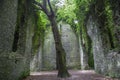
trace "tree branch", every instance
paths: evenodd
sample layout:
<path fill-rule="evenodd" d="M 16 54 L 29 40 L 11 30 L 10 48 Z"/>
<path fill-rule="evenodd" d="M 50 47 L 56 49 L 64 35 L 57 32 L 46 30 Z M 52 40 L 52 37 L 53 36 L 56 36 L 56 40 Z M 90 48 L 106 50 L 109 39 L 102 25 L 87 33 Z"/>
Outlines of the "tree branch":
<path fill-rule="evenodd" d="M 50 0 L 48 0 L 48 4 L 50 9 L 51 14 L 54 15 L 55 15 L 51 5 L 50 2 Z"/>
<path fill-rule="evenodd" d="M 43 0 L 43 5 L 46 10 L 47 5 L 47 1 L 45 0 Z"/>
<path fill-rule="evenodd" d="M 48 17 L 49 13 L 48 10 L 40 3 L 36 1 L 34 1 L 34 5 L 35 4 L 40 7 L 40 8 Z"/>

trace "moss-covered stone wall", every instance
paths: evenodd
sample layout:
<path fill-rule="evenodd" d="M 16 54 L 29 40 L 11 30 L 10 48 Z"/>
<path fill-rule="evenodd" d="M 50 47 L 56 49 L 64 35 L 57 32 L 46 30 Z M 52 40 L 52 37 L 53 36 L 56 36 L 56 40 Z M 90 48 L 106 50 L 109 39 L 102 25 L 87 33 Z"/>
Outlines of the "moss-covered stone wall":
<path fill-rule="evenodd" d="M 16 24 L 17 13 L 16 15 L 17 11 L 17 7 L 18 5 L 17 4 L 18 0 L 11 0 L 7 1 L 4 0 L 0 1 L 0 6 L 1 4 L 0 11 L 0 53 L 5 52 L 13 51 L 12 50 L 12 46 L 14 37 L 14 33 Z"/>
<path fill-rule="evenodd" d="M 76 7 L 77 5 L 76 11 L 77 9 L 76 13 L 78 17 L 79 26 L 78 30 L 80 31 L 80 40 L 81 44 L 83 40 L 83 42 L 82 46 L 80 43 L 81 49 L 82 47 L 81 53 L 84 55 L 86 55 L 86 51 L 88 53 L 87 57 L 88 57 L 88 61 L 89 66 L 93 66 L 92 64 L 94 64 L 95 71 L 101 74 L 113 77 L 120 77 L 120 64 L 119 66 L 120 60 L 120 24 L 120 11 L 119 6 L 120 8 L 120 2 L 116 0 L 92 0 L 88 2 L 89 1 L 80 0 L 82 1 L 76 0 Z M 87 61 L 85 62 L 86 59 L 82 57 L 83 62 L 82 64 L 88 63 L 87 62 Z M 93 59 L 90 59 L 90 55 L 91 57 L 93 56 L 94 58 L 94 63 L 93 63 Z M 92 52 L 93 55 L 91 55 Z M 85 52 L 84 50 L 85 47 Z"/>
<path fill-rule="evenodd" d="M 96 4 L 92 4 L 90 9 L 89 16 L 87 22 L 87 31 L 92 41 L 93 45 L 92 44 L 94 57 L 95 65 L 94 63 L 95 69 L 95 71 L 101 74 L 106 75 L 112 77 L 120 77 L 120 64 L 119 66 L 120 61 L 120 57 L 119 50 L 120 52 L 119 43 L 120 45 L 119 41 L 118 34 L 116 34 L 116 25 L 114 25 L 113 20 L 114 20 L 112 16 L 111 8 L 109 8 L 109 6 L 106 6 L 106 2 L 103 0 L 99 0 L 94 3 Z M 119 34 L 119 29 L 117 29 L 117 30 Z M 118 22 L 117 22 L 118 24 L 120 23 Z M 107 9 L 105 8 L 107 7 Z"/>
<path fill-rule="evenodd" d="M 30 5 L 31 3 L 31 1 L 27 2 L 27 0 L 4 0 L 0 1 L 0 6 L 1 4 L 0 11 L 0 45 L 1 43 L 0 48 L 0 80 L 20 80 L 28 75 L 29 75 L 30 71 L 30 58 L 32 47 L 32 39 L 34 31 L 34 28 L 35 24 L 33 20 L 31 20 L 35 17 L 33 15 L 29 13 L 31 9 Z"/>

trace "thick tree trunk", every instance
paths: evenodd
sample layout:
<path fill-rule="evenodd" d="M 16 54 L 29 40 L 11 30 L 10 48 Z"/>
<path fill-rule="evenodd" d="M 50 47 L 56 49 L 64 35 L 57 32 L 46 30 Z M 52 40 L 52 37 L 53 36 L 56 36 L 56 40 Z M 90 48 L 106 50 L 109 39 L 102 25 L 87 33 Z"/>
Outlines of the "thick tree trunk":
<path fill-rule="evenodd" d="M 58 77 L 64 78 L 65 77 L 69 77 L 70 76 L 67 70 L 66 63 L 66 53 L 62 45 L 61 38 L 59 33 L 57 24 L 54 16 L 50 16 L 49 19 L 51 23 L 53 34 L 55 42 L 56 54 L 56 62 L 57 60 L 56 64 L 57 62 L 58 72 Z"/>

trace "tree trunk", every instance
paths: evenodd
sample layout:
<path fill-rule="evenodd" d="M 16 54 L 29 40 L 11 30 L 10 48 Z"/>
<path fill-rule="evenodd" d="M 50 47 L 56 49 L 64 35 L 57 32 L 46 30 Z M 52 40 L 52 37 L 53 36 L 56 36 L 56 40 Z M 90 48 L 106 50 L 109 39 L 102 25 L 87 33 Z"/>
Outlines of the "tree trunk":
<path fill-rule="evenodd" d="M 58 77 L 64 78 L 65 77 L 69 77 L 70 75 L 67 70 L 66 63 L 66 53 L 62 45 L 61 38 L 59 33 L 57 24 L 55 18 L 55 16 L 49 16 L 49 19 L 51 23 L 53 34 L 55 42 L 56 54 L 56 63 L 59 63 L 57 64 L 58 70 Z"/>

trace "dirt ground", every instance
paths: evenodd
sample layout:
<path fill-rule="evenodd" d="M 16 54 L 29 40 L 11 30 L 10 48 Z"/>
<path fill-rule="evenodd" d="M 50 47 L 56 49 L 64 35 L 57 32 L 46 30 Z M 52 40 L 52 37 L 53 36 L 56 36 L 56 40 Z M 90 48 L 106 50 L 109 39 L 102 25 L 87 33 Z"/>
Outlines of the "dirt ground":
<path fill-rule="evenodd" d="M 25 79 L 23 80 L 120 80 L 120 79 L 114 79 L 107 77 L 105 77 L 101 75 L 97 74 L 92 70 L 78 70 L 80 71 L 76 70 L 77 71 L 73 70 L 68 71 L 70 72 L 71 76 L 72 77 L 66 78 L 57 78 L 57 71 L 53 71 L 49 72 L 46 71 L 42 72 L 35 72 L 31 73 L 32 74 Z"/>

